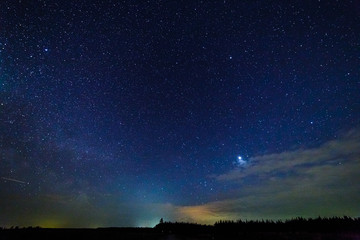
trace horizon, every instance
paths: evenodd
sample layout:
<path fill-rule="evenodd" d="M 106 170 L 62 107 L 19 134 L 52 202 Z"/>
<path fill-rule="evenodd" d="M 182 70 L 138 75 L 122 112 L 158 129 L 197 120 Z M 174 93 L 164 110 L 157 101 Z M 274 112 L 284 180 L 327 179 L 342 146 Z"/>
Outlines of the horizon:
<path fill-rule="evenodd" d="M 360 211 L 360 34 L 360 3 L 356 1 L 255 1 L 151 1 L 39 0 L 19 1 L 3 0 L 0 6 L 0 226 L 36 226 L 56 228 L 96 228 L 106 226 L 153 227 L 161 220 L 213 224 L 222 219 L 290 219 L 296 217 L 310 218 L 340 216 L 359 217 Z"/>
<path fill-rule="evenodd" d="M 168 225 L 166 224 L 175 225 L 192 225 L 208 227 L 216 227 L 217 225 L 228 224 L 239 224 L 237 223 L 248 224 L 258 223 L 261 224 L 265 223 L 268 224 L 286 224 L 290 222 L 302 222 L 321 221 L 325 222 L 332 221 L 360 221 L 360 217 L 337 216 L 329 217 L 323 217 L 319 216 L 315 218 L 307 218 L 297 217 L 290 219 L 286 219 L 282 220 L 278 219 L 263 219 L 251 220 L 245 219 L 229 220 L 223 219 L 218 221 L 213 224 L 202 224 L 194 222 L 176 222 L 178 221 L 173 222 L 164 220 L 161 218 L 157 224 L 151 227 L 141 227 L 143 226 L 135 227 L 131 227 L 123 226 L 119 227 L 115 226 L 110 226 L 90 228 L 70 228 L 72 227 L 66 228 L 59 227 L 51 228 L 46 228 L 39 226 L 14 226 L 8 227 L 0 226 L 0 230 L 7 230 L 30 229 L 68 229 L 72 230 L 81 229 L 85 230 L 90 229 L 88 230 L 105 229 L 120 229 L 124 228 L 125 229 L 148 228 L 153 229 L 162 225 Z"/>

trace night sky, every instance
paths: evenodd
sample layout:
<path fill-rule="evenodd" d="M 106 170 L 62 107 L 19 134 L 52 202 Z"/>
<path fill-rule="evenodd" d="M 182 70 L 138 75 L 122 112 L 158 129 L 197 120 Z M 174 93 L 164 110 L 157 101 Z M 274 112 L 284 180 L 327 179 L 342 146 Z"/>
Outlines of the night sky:
<path fill-rule="evenodd" d="M 0 0 L 0 226 L 85 227 L 118 226 L 154 226 L 162 218 L 167 221 L 185 221 L 211 224 L 221 219 L 283 219 L 295 217 L 340 216 L 360 217 L 360 0 L 267 1 L 263 0 L 211 1 L 153 0 L 149 1 L 39 0 Z"/>

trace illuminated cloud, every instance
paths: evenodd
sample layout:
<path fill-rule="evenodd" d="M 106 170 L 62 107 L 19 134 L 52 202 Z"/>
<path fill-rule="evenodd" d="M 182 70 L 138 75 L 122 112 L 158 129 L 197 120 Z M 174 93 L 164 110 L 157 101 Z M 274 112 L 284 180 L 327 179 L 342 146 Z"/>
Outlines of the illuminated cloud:
<path fill-rule="evenodd" d="M 282 219 L 300 216 L 307 217 L 343 215 L 358 216 L 360 212 L 360 195 L 359 191 L 360 187 L 360 133 L 358 128 L 349 132 L 341 138 L 327 142 L 316 148 L 302 149 L 274 154 L 258 156 L 251 159 L 252 165 L 245 169 L 237 168 L 224 174 L 215 177 L 220 184 L 233 184 L 231 197 L 225 194 L 223 200 L 200 205 L 179 207 L 178 211 L 182 218 L 194 222 L 210 224 L 221 219 L 260 219 L 265 218 Z"/>
<path fill-rule="evenodd" d="M 239 218 L 237 214 L 228 210 L 227 208 L 232 205 L 234 201 L 230 200 L 225 201 L 213 202 L 207 204 L 195 206 L 185 206 L 176 208 L 177 216 L 180 221 L 189 222 L 193 222 L 205 224 L 212 224 L 217 221 L 226 219 L 228 220 L 232 219 L 234 220 Z"/>

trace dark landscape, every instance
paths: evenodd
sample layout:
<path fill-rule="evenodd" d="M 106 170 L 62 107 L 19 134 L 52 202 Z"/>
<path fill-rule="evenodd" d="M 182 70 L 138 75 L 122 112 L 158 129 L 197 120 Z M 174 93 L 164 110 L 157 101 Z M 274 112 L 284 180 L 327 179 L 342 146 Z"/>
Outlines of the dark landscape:
<path fill-rule="evenodd" d="M 213 225 L 203 225 L 190 223 L 166 222 L 162 222 L 158 224 L 153 228 L 108 228 L 86 229 L 53 229 L 36 227 L 23 228 L 13 227 L 9 229 L 0 229 L 0 240 L 21 239 L 106 239 L 167 239 L 171 240 L 182 239 L 186 240 L 197 239 L 203 240 L 210 239 L 241 239 L 248 240 L 262 239 L 266 240 L 279 239 L 312 240 L 313 239 L 356 240 L 360 239 L 360 218 L 354 218 L 344 217 L 342 218 L 323 218 L 309 219 L 297 218 L 292 220 L 282 221 L 273 221 L 269 220 L 255 221 L 222 221 L 218 222 Z"/>

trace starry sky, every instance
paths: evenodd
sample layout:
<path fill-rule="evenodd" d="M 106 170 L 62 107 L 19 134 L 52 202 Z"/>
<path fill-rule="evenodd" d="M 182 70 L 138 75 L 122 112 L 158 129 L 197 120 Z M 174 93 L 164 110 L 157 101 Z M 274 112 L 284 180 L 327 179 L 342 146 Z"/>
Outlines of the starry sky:
<path fill-rule="evenodd" d="M 83 0 L 74 1 L 56 0 L 1 0 L 0 8 L 0 226 L 85 227 L 120 226 L 154 226 L 162 218 L 167 221 L 185 221 L 211 224 L 221 219 L 282 219 L 295 217 L 340 216 L 360 217 L 360 0 L 294 0 L 288 1 L 258 0 L 224 1 L 151 0 L 107 1 Z"/>

